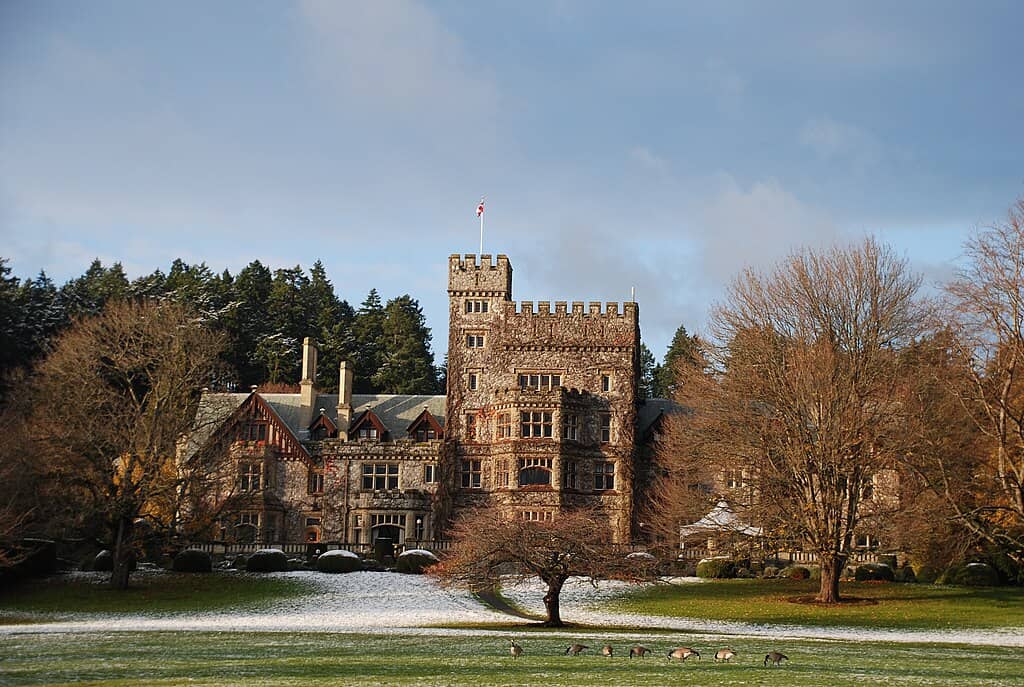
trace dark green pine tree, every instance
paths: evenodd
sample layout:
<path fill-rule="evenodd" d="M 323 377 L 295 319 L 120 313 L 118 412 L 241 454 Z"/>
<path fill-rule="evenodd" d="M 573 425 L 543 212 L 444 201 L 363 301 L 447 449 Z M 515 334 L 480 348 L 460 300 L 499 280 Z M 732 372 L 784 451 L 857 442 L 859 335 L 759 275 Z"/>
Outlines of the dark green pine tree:
<path fill-rule="evenodd" d="M 665 355 L 664 363 L 656 371 L 654 378 L 654 390 L 655 397 L 666 398 L 672 398 L 676 385 L 677 366 L 681 364 L 688 364 L 702 367 L 706 365 L 706 360 L 701 350 L 702 343 L 698 336 L 688 334 L 684 326 L 680 325 L 676 331 Z"/>
<path fill-rule="evenodd" d="M 384 322 L 386 318 L 379 294 L 375 288 L 371 290 L 355 315 L 353 330 L 355 349 L 353 357 L 354 371 L 354 393 L 378 393 L 382 390 L 376 384 L 374 379 L 384 362 L 382 344 L 384 336 Z"/>
<path fill-rule="evenodd" d="M 275 381 L 290 384 L 298 383 L 301 375 L 301 342 L 307 336 L 312 336 L 316 334 L 307 305 L 303 297 L 309 286 L 309 279 L 299 265 L 292 268 L 275 270 L 273 280 L 267 302 L 267 314 L 270 324 L 272 339 L 264 339 L 263 350 L 272 341 L 273 350 L 282 352 L 274 358 Z M 283 353 L 288 348 L 296 350 L 294 355 Z M 264 362 L 268 359 L 263 356 Z"/>
<path fill-rule="evenodd" d="M 438 379 L 430 347 L 431 335 L 418 302 L 407 294 L 389 301 L 385 309 L 385 318 L 383 328 L 383 363 L 373 377 L 374 385 L 385 393 L 408 394 L 438 394 Z"/>
<path fill-rule="evenodd" d="M 229 337 L 225 357 L 230 367 L 236 370 L 238 389 L 246 390 L 252 385 L 260 384 L 266 381 L 266 365 L 255 356 L 257 344 L 272 332 L 266 310 L 272 284 L 272 276 L 269 269 L 257 260 L 252 262 L 240 271 L 233 281 L 229 306 L 222 321 L 222 327 Z"/>
<path fill-rule="evenodd" d="M 655 397 L 655 375 L 658 368 L 653 354 L 645 344 L 641 343 L 639 355 L 639 369 L 638 392 L 640 398 L 645 399 Z"/>
<path fill-rule="evenodd" d="M 212 272 L 205 263 L 190 265 L 179 259 L 175 259 L 163 285 L 165 295 L 171 299 L 187 306 L 203 316 L 206 321 L 216 325 L 224 315 L 224 310 L 229 302 L 229 294 L 224 293 Z"/>
<path fill-rule="evenodd" d="M 100 260 L 95 259 L 83 275 L 64 284 L 60 291 L 62 300 L 70 317 L 98 314 L 109 301 L 121 300 L 131 294 L 130 284 L 121 264 L 116 262 L 109 268 L 104 268 Z"/>
<path fill-rule="evenodd" d="M 353 328 L 355 313 L 348 303 L 339 299 L 321 261 L 317 260 L 310 270 L 310 276 L 302 297 L 312 322 L 316 340 L 319 346 L 319 359 L 317 371 L 317 387 L 326 392 L 336 392 L 338 388 L 338 368 L 341 360 L 352 360 L 356 349 Z"/>

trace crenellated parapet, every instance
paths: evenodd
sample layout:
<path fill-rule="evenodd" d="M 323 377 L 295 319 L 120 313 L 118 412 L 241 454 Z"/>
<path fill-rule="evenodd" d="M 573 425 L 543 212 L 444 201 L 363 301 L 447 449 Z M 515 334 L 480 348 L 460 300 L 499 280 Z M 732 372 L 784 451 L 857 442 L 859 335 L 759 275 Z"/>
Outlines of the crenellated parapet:
<path fill-rule="evenodd" d="M 475 255 L 471 254 L 462 255 L 452 254 L 449 259 L 448 291 L 450 296 L 466 296 L 497 297 L 507 300 L 512 297 L 512 268 L 507 256 L 499 253 L 494 261 L 490 254 Z"/>
<path fill-rule="evenodd" d="M 524 301 L 503 303 L 505 327 L 501 344 L 508 348 L 524 350 L 579 349 L 609 350 L 639 347 L 638 306 L 633 302 L 573 302 L 555 301 L 553 312 L 549 301 Z"/>

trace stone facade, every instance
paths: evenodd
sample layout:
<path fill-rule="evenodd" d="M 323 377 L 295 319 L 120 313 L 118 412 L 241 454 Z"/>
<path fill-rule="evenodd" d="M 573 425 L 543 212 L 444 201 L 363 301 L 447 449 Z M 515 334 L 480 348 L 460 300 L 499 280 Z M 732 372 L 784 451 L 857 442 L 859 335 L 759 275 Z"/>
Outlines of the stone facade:
<path fill-rule="evenodd" d="M 564 302 L 515 303 L 512 299 L 512 268 L 506 256 L 453 255 L 449 259 L 449 365 L 446 424 L 456 478 L 453 509 L 494 503 L 508 510 L 511 517 L 552 520 L 562 508 L 584 505 L 598 507 L 606 521 L 595 525 L 608 527 L 617 542 L 630 540 L 633 508 L 632 489 L 635 448 L 639 342 L 638 308 L 636 304 Z"/>
<path fill-rule="evenodd" d="M 227 503 L 220 538 L 255 537 L 265 542 L 328 541 L 368 544 L 383 536 L 401 543 L 442 538 L 446 524 L 466 508 L 488 504 L 507 508 L 510 517 L 544 520 L 556 518 L 559 510 L 584 505 L 599 509 L 598 527 L 608 527 L 616 541 L 628 542 L 632 535 L 639 340 L 638 309 L 635 303 L 516 303 L 512 301 L 512 268 L 506 256 L 451 256 L 449 260 L 450 325 L 447 396 L 352 395 L 352 370 L 343 362 L 339 371 L 339 395 L 320 395 L 315 388 L 317 353 L 315 343 L 307 339 L 303 348 L 303 377 L 298 394 L 206 394 L 206 413 L 220 412 L 211 434 L 191 438 L 192 450 L 209 445 L 224 447 L 238 474 L 217 498 Z"/>

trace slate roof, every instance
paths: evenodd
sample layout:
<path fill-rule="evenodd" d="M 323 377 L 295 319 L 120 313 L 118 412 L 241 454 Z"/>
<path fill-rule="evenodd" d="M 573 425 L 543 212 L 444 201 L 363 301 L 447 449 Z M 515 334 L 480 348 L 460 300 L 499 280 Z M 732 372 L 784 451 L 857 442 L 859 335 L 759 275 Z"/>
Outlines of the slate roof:
<path fill-rule="evenodd" d="M 445 421 L 446 396 L 439 395 L 353 394 L 351 403 L 353 408 L 352 417 L 353 422 L 366 410 L 372 410 L 390 433 L 392 438 L 405 438 L 407 429 L 426 407 L 443 429 Z M 306 438 L 307 427 L 299 427 L 300 409 L 300 396 L 296 394 L 259 394 L 300 439 Z M 314 404 L 313 419 L 317 417 L 320 410 L 337 425 L 338 421 L 337 409 L 338 401 L 338 394 L 319 394 Z"/>

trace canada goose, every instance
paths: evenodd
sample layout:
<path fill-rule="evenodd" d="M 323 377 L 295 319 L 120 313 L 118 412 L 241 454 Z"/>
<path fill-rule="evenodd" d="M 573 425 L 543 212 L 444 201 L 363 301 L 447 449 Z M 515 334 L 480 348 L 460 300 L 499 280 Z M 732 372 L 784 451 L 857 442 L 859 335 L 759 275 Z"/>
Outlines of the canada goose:
<path fill-rule="evenodd" d="M 510 652 L 513 658 L 517 658 L 523 654 L 523 648 L 512 638 L 510 648 Z"/>
<path fill-rule="evenodd" d="M 683 661 L 694 655 L 700 660 L 700 655 L 698 651 L 688 647 L 677 647 L 669 652 L 668 655 L 669 659 L 675 659 Z"/>
<path fill-rule="evenodd" d="M 646 654 L 650 652 L 650 649 L 641 645 L 636 645 L 630 649 L 629 658 L 638 657 L 644 658 Z"/>
<path fill-rule="evenodd" d="M 613 647 L 610 645 L 604 645 L 601 650 L 601 655 L 608 657 L 613 657 Z"/>
<path fill-rule="evenodd" d="M 765 657 L 764 662 L 764 666 L 768 666 L 769 662 L 774 666 L 780 666 L 783 660 L 788 660 L 788 657 L 780 652 L 773 651 L 768 653 Z"/>
<path fill-rule="evenodd" d="M 737 655 L 731 648 L 724 648 L 717 651 L 714 658 L 715 661 L 722 661 L 727 662 Z"/>
<path fill-rule="evenodd" d="M 575 656 L 579 655 L 579 654 L 590 647 L 578 643 L 574 643 L 567 648 L 565 652 L 566 655 Z"/>

